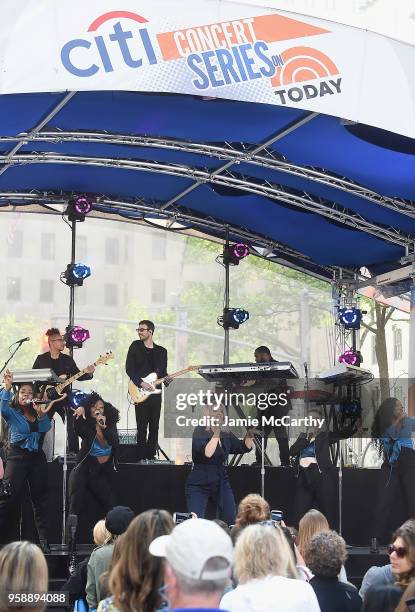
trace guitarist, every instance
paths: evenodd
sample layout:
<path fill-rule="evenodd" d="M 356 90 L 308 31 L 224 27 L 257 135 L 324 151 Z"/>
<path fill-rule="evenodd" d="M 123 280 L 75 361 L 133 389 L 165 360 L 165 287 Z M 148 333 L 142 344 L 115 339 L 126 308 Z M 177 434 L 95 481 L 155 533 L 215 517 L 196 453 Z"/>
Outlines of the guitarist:
<path fill-rule="evenodd" d="M 49 351 L 37 356 L 32 369 L 51 368 L 57 376 L 68 378 L 72 376 L 80 371 L 72 357 L 63 353 L 65 346 L 63 337 L 58 328 L 51 328 L 46 331 L 46 335 L 48 339 Z M 79 449 L 78 438 L 74 430 L 72 411 L 67 411 L 68 452 L 73 453 L 77 453 Z M 57 402 L 52 408 L 50 417 L 52 418 L 54 411 L 58 411 L 63 421 L 65 417 L 65 407 L 68 399 L 66 398 L 60 402 Z M 80 381 L 92 379 L 95 368 L 95 366 L 91 365 L 86 368 L 86 373 L 78 379 Z"/>
<path fill-rule="evenodd" d="M 148 391 L 154 390 L 154 386 L 142 380 L 151 373 L 156 372 L 158 379 L 167 375 L 167 350 L 163 347 L 154 343 L 153 338 L 155 327 L 153 321 L 143 320 L 139 322 L 137 330 L 139 339 L 132 342 L 129 348 L 126 360 L 126 373 L 136 386 Z M 154 461 L 158 443 L 158 434 L 161 405 L 161 394 L 150 395 L 145 402 L 135 405 L 137 432 L 138 461 L 149 460 Z M 167 378 L 165 384 L 170 383 Z"/>

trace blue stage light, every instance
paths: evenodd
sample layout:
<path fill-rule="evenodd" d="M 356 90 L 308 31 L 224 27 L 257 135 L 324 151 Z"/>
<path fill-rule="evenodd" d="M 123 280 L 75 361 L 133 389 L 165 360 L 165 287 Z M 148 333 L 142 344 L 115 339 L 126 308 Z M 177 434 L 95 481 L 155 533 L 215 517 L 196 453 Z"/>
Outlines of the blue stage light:
<path fill-rule="evenodd" d="M 73 390 L 71 396 L 70 402 L 72 407 L 74 408 L 78 408 L 83 402 L 86 398 L 88 394 L 79 390 Z"/>
<path fill-rule="evenodd" d="M 68 264 L 66 271 L 62 273 L 61 277 L 64 282 L 69 286 L 82 286 L 85 279 L 91 276 L 91 271 L 90 267 L 82 263 L 77 263 L 75 264 Z"/>
<path fill-rule="evenodd" d="M 359 308 L 351 307 L 349 308 L 340 308 L 338 311 L 338 318 L 340 323 L 347 329 L 359 329 L 361 321 L 362 316 L 362 312 Z"/>
<path fill-rule="evenodd" d="M 223 327 L 226 329 L 232 328 L 233 329 L 238 329 L 240 325 L 247 321 L 249 318 L 249 312 L 243 309 L 239 308 L 231 308 L 229 309 L 224 309 L 223 313 L 222 322 Z"/>

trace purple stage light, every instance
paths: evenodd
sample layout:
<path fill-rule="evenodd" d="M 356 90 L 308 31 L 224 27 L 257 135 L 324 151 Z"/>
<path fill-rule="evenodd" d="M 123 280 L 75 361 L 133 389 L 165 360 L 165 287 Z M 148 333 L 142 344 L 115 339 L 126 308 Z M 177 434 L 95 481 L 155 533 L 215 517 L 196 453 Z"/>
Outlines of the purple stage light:
<path fill-rule="evenodd" d="M 65 340 L 66 346 L 71 347 L 76 347 L 81 348 L 83 343 L 90 338 L 90 334 L 88 330 L 80 326 L 68 327 L 65 336 Z"/>
<path fill-rule="evenodd" d="M 92 201 L 89 199 L 84 195 L 79 195 L 81 196 L 76 197 L 74 201 L 74 204 L 76 212 L 80 214 L 85 215 L 89 213 L 92 209 Z"/>
<path fill-rule="evenodd" d="M 340 363 L 345 363 L 348 365 L 359 365 L 359 357 L 357 353 L 352 350 L 348 350 L 338 357 L 340 358 L 338 359 Z"/>
<path fill-rule="evenodd" d="M 232 248 L 234 256 L 238 259 L 242 259 L 248 256 L 249 254 L 249 247 L 247 244 L 243 243 L 236 243 L 238 244 L 234 244 Z"/>

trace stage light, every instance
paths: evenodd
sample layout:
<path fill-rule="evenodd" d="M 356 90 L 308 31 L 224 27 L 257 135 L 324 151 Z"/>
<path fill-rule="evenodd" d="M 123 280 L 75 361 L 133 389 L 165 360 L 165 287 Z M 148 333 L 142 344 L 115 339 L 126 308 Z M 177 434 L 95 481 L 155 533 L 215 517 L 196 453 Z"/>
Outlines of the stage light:
<path fill-rule="evenodd" d="M 222 326 L 226 329 L 232 328 L 233 329 L 238 329 L 240 325 L 247 321 L 249 318 L 249 312 L 243 309 L 239 308 L 231 308 L 229 309 L 224 309 L 223 313 L 222 322 Z"/>
<path fill-rule="evenodd" d="M 237 243 L 228 246 L 228 247 L 225 246 L 223 250 L 223 260 L 224 264 L 235 265 L 239 265 L 240 260 L 241 260 L 249 255 L 249 245 L 244 243 Z"/>
<path fill-rule="evenodd" d="M 90 334 L 88 330 L 80 326 L 74 326 L 72 327 L 67 327 L 66 332 L 64 337 L 66 346 L 71 347 L 81 348 L 83 344 L 86 340 L 90 338 Z"/>
<path fill-rule="evenodd" d="M 78 221 L 82 222 L 85 220 L 85 216 L 91 211 L 93 207 L 93 200 L 85 195 L 78 195 L 80 196 L 75 196 L 69 200 L 67 208 L 65 213 L 68 217 L 69 221 Z"/>
<path fill-rule="evenodd" d="M 82 286 L 85 279 L 91 275 L 91 271 L 90 267 L 82 263 L 75 264 L 68 264 L 66 271 L 61 274 L 61 279 L 69 286 Z"/>
<path fill-rule="evenodd" d="M 72 390 L 71 394 L 70 403 L 73 408 L 78 408 L 86 398 L 88 394 L 82 391 L 78 390 Z"/>
<path fill-rule="evenodd" d="M 338 318 L 340 323 L 347 329 L 359 329 L 361 321 L 362 316 L 362 312 L 360 309 L 353 307 L 349 308 L 340 308 L 338 311 Z"/>
<path fill-rule="evenodd" d="M 339 406 L 340 415 L 344 418 L 355 419 L 360 418 L 362 413 L 362 409 L 360 400 L 356 399 L 357 400 L 346 400 L 341 402 Z"/>
<path fill-rule="evenodd" d="M 339 356 L 338 360 L 340 363 L 344 363 L 348 365 L 359 366 L 361 365 L 362 359 L 361 355 L 359 351 L 354 351 L 350 349 L 351 350 L 346 350 L 343 354 Z"/>

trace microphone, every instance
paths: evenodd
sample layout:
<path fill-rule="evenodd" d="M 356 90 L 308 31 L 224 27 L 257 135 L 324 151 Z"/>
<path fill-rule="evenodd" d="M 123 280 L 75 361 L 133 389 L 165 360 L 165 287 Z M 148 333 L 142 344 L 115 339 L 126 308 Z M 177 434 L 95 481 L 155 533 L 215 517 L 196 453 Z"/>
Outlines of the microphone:
<path fill-rule="evenodd" d="M 27 405 L 32 404 L 46 404 L 51 400 L 35 400 L 37 399 L 30 400 L 28 399 L 23 401 L 23 404 Z"/>
<path fill-rule="evenodd" d="M 18 343 L 22 343 L 30 340 L 30 337 L 27 337 L 23 338 L 15 342 L 15 344 Z"/>
<path fill-rule="evenodd" d="M 308 373 L 308 366 L 307 362 L 304 362 L 304 368 L 305 374 L 307 377 Z"/>

